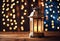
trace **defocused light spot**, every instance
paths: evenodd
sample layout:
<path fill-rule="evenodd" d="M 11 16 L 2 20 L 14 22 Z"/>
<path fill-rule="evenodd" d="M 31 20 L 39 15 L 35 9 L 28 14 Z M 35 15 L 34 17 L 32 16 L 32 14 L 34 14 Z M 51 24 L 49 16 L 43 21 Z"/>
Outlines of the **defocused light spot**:
<path fill-rule="evenodd" d="M 3 32 L 5 32 L 5 29 L 3 29 Z"/>
<path fill-rule="evenodd" d="M 47 27 L 46 29 L 45 27 L 45 31 L 48 31 Z"/>
<path fill-rule="evenodd" d="M 21 28 L 22 32 L 24 29 L 24 27 L 22 25 Z"/>

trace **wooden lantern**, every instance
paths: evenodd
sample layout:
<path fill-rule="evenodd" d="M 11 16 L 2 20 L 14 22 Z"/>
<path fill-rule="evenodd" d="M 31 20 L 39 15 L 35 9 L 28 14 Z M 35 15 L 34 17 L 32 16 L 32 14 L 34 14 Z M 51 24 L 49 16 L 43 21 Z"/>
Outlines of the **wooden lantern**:
<path fill-rule="evenodd" d="M 44 18 L 40 12 L 38 13 L 39 10 L 35 10 L 35 8 L 31 13 L 29 17 L 30 19 L 30 32 L 29 36 L 32 37 L 38 37 L 43 36 L 44 28 L 44 23 L 43 25 Z"/>

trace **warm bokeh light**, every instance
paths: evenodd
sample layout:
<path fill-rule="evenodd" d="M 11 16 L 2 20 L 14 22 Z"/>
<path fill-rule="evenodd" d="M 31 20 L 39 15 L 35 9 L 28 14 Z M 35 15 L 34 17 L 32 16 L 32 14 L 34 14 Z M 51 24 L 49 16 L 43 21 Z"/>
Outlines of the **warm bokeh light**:
<path fill-rule="evenodd" d="M 9 18 L 6 20 L 9 21 Z"/>
<path fill-rule="evenodd" d="M 7 24 L 7 27 L 9 27 L 9 24 Z"/>
<path fill-rule="evenodd" d="M 57 29 L 60 29 L 60 27 L 57 27 Z"/>
<path fill-rule="evenodd" d="M 13 23 L 10 24 L 13 25 Z"/>
<path fill-rule="evenodd" d="M 23 25 L 23 22 L 21 22 L 21 25 Z"/>
<path fill-rule="evenodd" d="M 48 24 L 44 25 L 47 27 L 48 27 Z"/>
<path fill-rule="evenodd" d="M 12 30 L 12 27 L 9 27 L 9 30 Z"/>
<path fill-rule="evenodd" d="M 21 28 L 22 32 L 24 29 L 24 27 L 22 25 Z"/>
<path fill-rule="evenodd" d="M 16 30 L 17 28 L 17 26 L 16 26 L 12 29 Z"/>
<path fill-rule="evenodd" d="M 21 19 L 24 19 L 23 15 L 22 17 L 21 15 Z"/>
<path fill-rule="evenodd" d="M 35 0 L 32 1 L 35 2 Z"/>
<path fill-rule="evenodd" d="M 3 32 L 5 32 L 5 29 L 3 29 Z"/>
<path fill-rule="evenodd" d="M 21 5 L 21 10 L 25 9 L 24 8 L 24 5 Z"/>
<path fill-rule="evenodd" d="M 21 0 L 21 2 L 24 2 L 24 0 Z"/>
<path fill-rule="evenodd" d="M 3 26 L 4 25 L 7 23 L 3 22 Z"/>
<path fill-rule="evenodd" d="M 13 21 L 16 22 L 16 20 Z"/>
<path fill-rule="evenodd" d="M 13 14 L 13 20 L 15 18 L 15 14 Z"/>
<path fill-rule="evenodd" d="M 5 10 L 8 11 L 10 9 L 8 8 Z"/>
<path fill-rule="evenodd" d="M 26 1 L 24 4 L 25 5 L 27 5 Z"/>
<path fill-rule="evenodd" d="M 16 3 L 19 3 L 19 1 L 16 1 Z"/>
<path fill-rule="evenodd" d="M 2 15 L 4 12 L 5 11 L 2 11 Z"/>
<path fill-rule="evenodd" d="M 10 19 L 10 23 L 11 22 L 14 20 Z"/>
<path fill-rule="evenodd" d="M 14 2 L 16 0 L 11 0 L 11 2 Z"/>
<path fill-rule="evenodd" d="M 15 25 L 17 25 L 17 22 L 15 22 Z"/>
<path fill-rule="evenodd" d="M 56 26 L 52 25 L 52 29 L 53 28 Z"/>
<path fill-rule="evenodd" d="M 47 27 L 46 29 L 45 27 L 45 31 L 48 31 Z"/>
<path fill-rule="evenodd" d="M 33 7 L 33 4 L 30 5 Z"/>
<path fill-rule="evenodd" d="M 15 9 L 12 9 L 12 12 L 15 13 Z"/>
<path fill-rule="evenodd" d="M 6 15 L 6 18 L 8 18 L 8 15 Z"/>
<path fill-rule="evenodd" d="M 3 21 L 5 21 L 4 17 L 2 20 Z"/>
<path fill-rule="evenodd" d="M 10 16 L 12 16 L 12 13 L 10 13 Z"/>
<path fill-rule="evenodd" d="M 9 0 L 6 0 L 6 2 L 9 2 Z"/>
<path fill-rule="evenodd" d="M 22 22 L 25 22 L 25 20 L 22 20 Z"/>
<path fill-rule="evenodd" d="M 24 13 L 25 16 L 27 13 Z"/>

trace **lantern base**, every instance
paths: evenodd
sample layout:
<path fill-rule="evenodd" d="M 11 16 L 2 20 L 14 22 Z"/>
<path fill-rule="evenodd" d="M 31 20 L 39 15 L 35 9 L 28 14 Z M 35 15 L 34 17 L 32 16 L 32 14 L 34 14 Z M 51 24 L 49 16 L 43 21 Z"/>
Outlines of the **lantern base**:
<path fill-rule="evenodd" d="M 29 36 L 29 37 L 34 38 L 40 38 L 44 37 L 44 33 L 32 33 L 34 34 Z"/>

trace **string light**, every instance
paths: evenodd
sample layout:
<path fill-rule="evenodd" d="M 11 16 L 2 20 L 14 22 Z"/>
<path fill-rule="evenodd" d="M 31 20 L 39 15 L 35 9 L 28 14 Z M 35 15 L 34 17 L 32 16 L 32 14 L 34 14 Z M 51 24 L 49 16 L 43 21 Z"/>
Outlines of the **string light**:
<path fill-rule="evenodd" d="M 17 26 L 16 26 L 12 29 L 16 30 L 17 28 Z"/>
<path fill-rule="evenodd" d="M 16 22 L 16 20 L 13 21 Z"/>
<path fill-rule="evenodd" d="M 60 13 L 60 11 L 57 12 Z"/>
<path fill-rule="evenodd" d="M 2 15 L 4 12 L 5 11 L 2 11 Z"/>
<path fill-rule="evenodd" d="M 5 21 L 4 17 L 2 20 L 3 21 Z"/>
<path fill-rule="evenodd" d="M 35 2 L 35 0 L 32 1 Z"/>
<path fill-rule="evenodd" d="M 22 20 L 22 22 L 25 22 L 25 20 Z"/>
<path fill-rule="evenodd" d="M 12 16 L 12 13 L 10 13 L 10 16 Z"/>
<path fill-rule="evenodd" d="M 12 9 L 15 4 L 14 2 L 13 4 L 11 4 L 10 8 Z"/>
<path fill-rule="evenodd" d="M 49 0 L 45 0 L 47 1 Z"/>
<path fill-rule="evenodd" d="M 11 5 L 14 6 L 16 4 L 14 3 Z"/>
<path fill-rule="evenodd" d="M 48 20 L 48 15 L 46 15 L 46 20 Z"/>
<path fill-rule="evenodd" d="M 55 13 L 55 11 L 52 12 Z"/>
<path fill-rule="evenodd" d="M 3 26 L 4 25 L 7 23 L 3 22 Z"/>
<path fill-rule="evenodd" d="M 19 1 L 16 1 L 16 3 L 19 3 Z"/>
<path fill-rule="evenodd" d="M 31 7 L 33 7 L 33 4 L 31 4 Z"/>
<path fill-rule="evenodd" d="M 15 13 L 15 9 L 12 9 L 12 12 Z"/>
<path fill-rule="evenodd" d="M 50 24 L 53 25 L 54 25 L 54 23 Z"/>
<path fill-rule="evenodd" d="M 53 28 L 56 26 L 52 25 L 52 29 Z"/>
<path fill-rule="evenodd" d="M 56 0 L 58 1 L 60 0 Z"/>
<path fill-rule="evenodd" d="M 60 2 L 59 5 L 60 7 Z"/>
<path fill-rule="evenodd" d="M 3 18 L 4 17 L 7 15 L 3 14 Z"/>
<path fill-rule="evenodd" d="M 6 18 L 8 18 L 8 15 L 6 15 Z"/>
<path fill-rule="evenodd" d="M 9 0 L 6 0 L 6 2 L 9 2 Z"/>
<path fill-rule="evenodd" d="M 24 2 L 24 0 L 21 0 L 21 2 Z"/>
<path fill-rule="evenodd" d="M 48 24 L 44 25 L 47 27 L 48 27 Z"/>
<path fill-rule="evenodd" d="M 48 8 L 48 6 L 45 7 Z"/>
<path fill-rule="evenodd" d="M 24 29 L 24 27 L 22 25 L 21 28 L 22 32 Z"/>
<path fill-rule="evenodd" d="M 9 21 L 9 19 L 6 20 Z"/>
<path fill-rule="evenodd" d="M 21 15 L 21 19 L 24 19 L 23 15 L 22 17 Z"/>
<path fill-rule="evenodd" d="M 45 24 L 46 24 L 45 20 L 44 23 Z"/>
<path fill-rule="evenodd" d="M 24 11 L 25 12 L 27 12 L 26 8 Z"/>
<path fill-rule="evenodd" d="M 27 5 L 26 1 L 24 4 L 25 5 Z"/>
<path fill-rule="evenodd" d="M 15 25 L 17 25 L 17 22 L 15 22 Z"/>
<path fill-rule="evenodd" d="M 10 9 L 8 8 L 5 10 L 8 11 Z"/>
<path fill-rule="evenodd" d="M 13 20 L 15 17 L 15 13 L 13 16 Z"/>
<path fill-rule="evenodd" d="M 51 7 L 50 10 L 51 11 L 52 11 Z"/>
<path fill-rule="evenodd" d="M 2 10 L 5 10 L 5 8 L 2 8 Z"/>
<path fill-rule="evenodd" d="M 53 15 L 50 15 L 50 17 L 53 17 Z"/>
<path fill-rule="evenodd" d="M 9 27 L 10 30 L 12 30 L 12 27 Z"/>
<path fill-rule="evenodd" d="M 57 6 L 58 10 L 60 7 L 58 6 Z"/>
<path fill-rule="evenodd" d="M 48 10 L 46 13 L 47 14 L 49 14 Z"/>
<path fill-rule="evenodd" d="M 44 4 L 45 3 L 41 2 L 41 5 L 44 6 Z"/>
<path fill-rule="evenodd" d="M 12 22 L 12 19 L 10 19 L 10 22 Z"/>
<path fill-rule="evenodd" d="M 28 14 L 24 12 L 24 15 Z"/>
<path fill-rule="evenodd" d="M 54 20 L 50 21 L 53 23 L 54 23 Z"/>
<path fill-rule="evenodd" d="M 9 24 L 7 24 L 7 27 L 9 27 Z"/>
<path fill-rule="evenodd" d="M 3 32 L 5 32 L 5 29 L 3 29 Z"/>
<path fill-rule="evenodd" d="M 5 2 L 5 0 L 2 1 Z"/>
<path fill-rule="evenodd" d="M 11 2 L 14 2 L 16 0 L 11 0 Z"/>
<path fill-rule="evenodd" d="M 46 29 L 45 27 L 45 31 L 48 31 L 47 27 Z"/>
<path fill-rule="evenodd" d="M 21 22 L 21 25 L 23 25 L 23 22 Z"/>
<path fill-rule="evenodd" d="M 52 2 L 52 0 L 49 1 Z"/>
<path fill-rule="evenodd" d="M 10 24 L 13 25 L 13 23 Z"/>
<path fill-rule="evenodd" d="M 57 29 L 60 29 L 60 27 L 57 27 Z"/>
<path fill-rule="evenodd" d="M 25 9 L 24 8 L 24 5 L 21 5 L 21 10 Z"/>
<path fill-rule="evenodd" d="M 45 3 L 45 6 L 47 6 L 47 3 Z"/>

